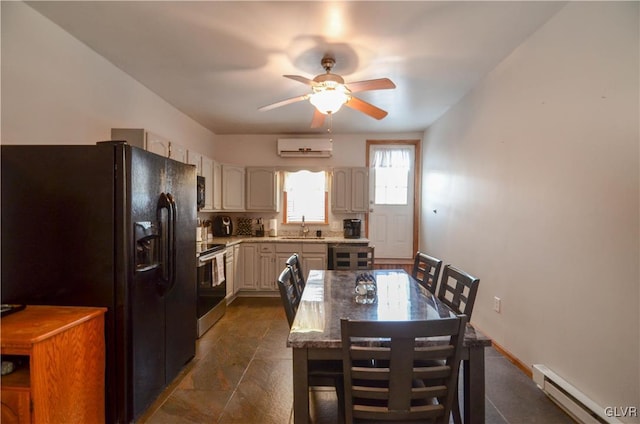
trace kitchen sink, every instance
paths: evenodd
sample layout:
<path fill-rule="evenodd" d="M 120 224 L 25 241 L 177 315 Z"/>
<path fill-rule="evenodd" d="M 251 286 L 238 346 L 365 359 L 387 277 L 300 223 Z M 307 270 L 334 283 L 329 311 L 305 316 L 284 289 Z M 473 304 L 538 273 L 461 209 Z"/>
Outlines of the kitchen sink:
<path fill-rule="evenodd" d="M 283 236 L 285 237 L 280 237 L 281 239 L 292 240 L 320 240 L 324 239 L 324 237 L 308 236 L 310 237 L 294 236 Z"/>

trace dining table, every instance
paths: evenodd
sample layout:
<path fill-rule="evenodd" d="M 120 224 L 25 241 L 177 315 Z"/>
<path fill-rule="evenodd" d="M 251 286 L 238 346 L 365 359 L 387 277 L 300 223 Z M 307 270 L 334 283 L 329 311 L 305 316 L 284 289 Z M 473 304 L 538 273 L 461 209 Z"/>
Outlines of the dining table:
<path fill-rule="evenodd" d="M 342 360 L 342 349 L 340 323 L 341 319 L 384 321 L 435 320 L 456 316 L 454 312 L 404 270 L 339 271 L 329 270 L 310 270 L 287 341 L 287 346 L 291 348 L 293 357 L 294 420 L 295 424 L 306 424 L 310 420 L 309 403 L 308 360 Z M 491 345 L 491 340 L 471 325 L 467 323 L 461 355 L 463 376 L 463 423 L 468 424 L 480 424 L 485 422 L 485 392 L 484 349 Z M 375 297 L 369 298 L 356 292 L 356 281 L 361 279 L 372 276 L 376 283 Z M 438 340 L 425 340 L 424 343 L 438 343 Z"/>

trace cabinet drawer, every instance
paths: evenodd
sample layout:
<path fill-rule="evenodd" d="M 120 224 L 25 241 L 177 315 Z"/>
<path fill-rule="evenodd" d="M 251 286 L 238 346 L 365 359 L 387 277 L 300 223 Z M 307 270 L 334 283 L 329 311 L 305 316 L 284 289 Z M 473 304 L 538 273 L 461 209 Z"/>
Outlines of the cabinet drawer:
<path fill-rule="evenodd" d="M 326 255 L 327 249 L 327 245 L 323 243 L 303 243 L 302 248 L 302 252 L 305 253 L 325 253 Z"/>
<path fill-rule="evenodd" d="M 288 253 L 292 254 L 294 253 L 301 252 L 302 248 L 302 243 L 276 243 L 276 252 L 281 253 Z"/>
<path fill-rule="evenodd" d="M 259 243 L 259 252 L 262 253 L 274 253 L 274 245 L 271 243 Z"/>

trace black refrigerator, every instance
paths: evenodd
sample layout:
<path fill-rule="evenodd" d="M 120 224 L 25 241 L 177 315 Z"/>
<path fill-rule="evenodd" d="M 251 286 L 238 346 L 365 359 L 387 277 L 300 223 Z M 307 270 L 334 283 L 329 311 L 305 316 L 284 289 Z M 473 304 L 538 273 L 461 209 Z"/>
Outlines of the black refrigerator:
<path fill-rule="evenodd" d="M 194 356 L 196 335 L 196 171 L 194 167 L 130 146 L 123 142 L 100 142 L 94 145 L 61 146 L 57 145 L 1 146 L 1 303 L 100 306 L 108 308 L 105 324 L 106 347 L 106 423 L 127 423 L 135 421 Z"/>

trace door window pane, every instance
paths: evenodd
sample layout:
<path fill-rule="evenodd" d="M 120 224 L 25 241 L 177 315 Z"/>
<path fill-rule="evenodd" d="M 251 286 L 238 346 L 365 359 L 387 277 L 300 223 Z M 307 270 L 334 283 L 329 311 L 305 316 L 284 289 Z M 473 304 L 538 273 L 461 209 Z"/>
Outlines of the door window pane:
<path fill-rule="evenodd" d="M 383 148 L 375 151 L 370 166 L 374 168 L 374 203 L 378 205 L 407 205 L 409 201 L 408 196 L 409 174 L 411 163 L 411 151 L 406 148 Z"/>

